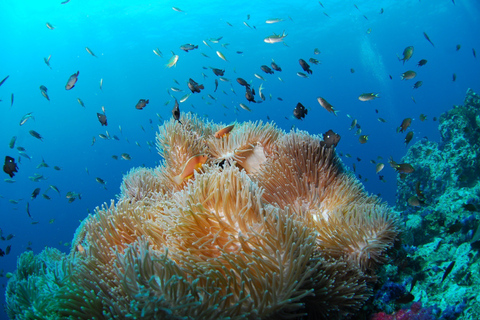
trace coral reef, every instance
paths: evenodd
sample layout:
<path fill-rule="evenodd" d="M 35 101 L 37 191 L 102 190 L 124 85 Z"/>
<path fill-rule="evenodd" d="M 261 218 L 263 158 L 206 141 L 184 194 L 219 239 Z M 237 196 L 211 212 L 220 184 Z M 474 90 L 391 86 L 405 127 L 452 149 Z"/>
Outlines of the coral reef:
<path fill-rule="evenodd" d="M 463 106 L 456 106 L 439 117 L 439 129 L 442 139 L 440 143 L 431 142 L 425 138 L 411 146 L 402 161 L 413 166 L 415 171 L 406 175 L 399 175 L 397 195 L 396 211 L 400 212 L 405 225 L 405 231 L 402 235 L 402 247 L 397 249 L 394 264 L 381 272 L 382 282 L 386 279 L 399 283 L 404 283 L 416 300 L 444 311 L 439 317 L 454 319 L 461 315 L 462 319 L 479 319 L 478 292 L 480 285 L 479 247 L 480 233 L 479 229 L 480 191 L 480 97 L 469 88 Z M 416 203 L 408 201 L 412 196 L 422 200 Z"/>
<path fill-rule="evenodd" d="M 370 283 L 375 283 L 375 269 L 383 262 L 399 231 L 397 216 L 376 197 L 368 195 L 352 174 L 345 171 L 334 149 L 320 144 L 321 138 L 299 131 L 285 133 L 271 124 L 253 123 L 236 123 L 233 130 L 225 135 L 214 135 L 225 126 L 205 121 L 187 113 L 178 123 L 172 119 L 159 128 L 156 147 L 165 161 L 155 169 L 135 168 L 124 176 L 119 199 L 97 209 L 82 222 L 74 237 L 70 254 L 65 256 L 49 248 L 36 257 L 29 252 L 23 253 L 18 262 L 18 269 L 8 283 L 7 296 L 7 311 L 11 319 L 21 314 L 28 318 L 59 319 L 266 319 L 272 318 L 345 319 L 352 317 L 372 294 Z M 200 154 L 207 163 L 195 163 L 195 170 L 189 166 L 190 160 Z"/>

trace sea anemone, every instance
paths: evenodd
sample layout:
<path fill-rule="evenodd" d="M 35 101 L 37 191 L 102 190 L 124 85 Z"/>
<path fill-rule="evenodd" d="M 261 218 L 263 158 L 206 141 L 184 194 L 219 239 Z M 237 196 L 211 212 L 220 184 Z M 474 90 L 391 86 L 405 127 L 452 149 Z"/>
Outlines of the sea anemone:
<path fill-rule="evenodd" d="M 20 260 L 16 275 L 10 280 L 7 292 L 7 308 L 9 315 L 30 313 L 36 306 L 36 297 L 46 298 L 26 285 L 25 279 L 35 279 L 43 284 L 51 302 L 44 307 L 42 315 L 46 318 L 105 319 L 119 318 L 148 319 L 259 319 L 291 317 L 302 317 L 324 319 L 341 319 L 351 317 L 372 294 L 365 281 L 374 279 L 371 275 L 398 233 L 397 220 L 379 199 L 368 195 L 354 176 L 345 171 L 333 148 L 321 143 L 321 138 L 300 131 L 285 133 L 272 124 L 252 123 L 235 124 L 233 131 L 218 138 L 214 133 L 224 126 L 204 121 L 188 113 L 178 121 L 169 120 L 158 130 L 157 147 L 164 160 L 155 170 L 143 168 L 134 169 L 124 176 L 119 200 L 98 208 L 82 222 L 73 239 L 70 255 L 60 256 L 42 253 L 39 259 L 52 260 L 50 272 L 38 273 L 30 261 L 35 258 L 30 253 Z M 180 174 L 187 160 L 199 154 L 208 156 L 206 163 L 202 163 L 179 184 L 173 179 Z"/>

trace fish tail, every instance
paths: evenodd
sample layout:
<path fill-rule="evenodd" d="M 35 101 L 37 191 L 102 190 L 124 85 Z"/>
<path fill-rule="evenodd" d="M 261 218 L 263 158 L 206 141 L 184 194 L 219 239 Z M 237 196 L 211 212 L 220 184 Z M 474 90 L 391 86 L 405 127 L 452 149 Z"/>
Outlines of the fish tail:
<path fill-rule="evenodd" d="M 176 175 L 178 176 L 173 177 L 173 181 L 178 185 L 180 185 L 183 181 L 183 179 L 179 176 L 181 175 Z"/>

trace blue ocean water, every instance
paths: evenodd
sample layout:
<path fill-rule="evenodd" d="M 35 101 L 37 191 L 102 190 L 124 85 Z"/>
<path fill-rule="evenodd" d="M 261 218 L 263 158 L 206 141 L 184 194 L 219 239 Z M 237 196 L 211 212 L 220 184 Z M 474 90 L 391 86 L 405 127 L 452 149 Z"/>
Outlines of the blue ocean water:
<path fill-rule="evenodd" d="M 194 94 L 179 106 L 182 112 L 194 112 L 217 122 L 271 120 L 286 131 L 294 127 L 317 135 L 332 129 L 342 137 L 337 149 L 348 168 L 356 170 L 368 192 L 379 194 L 390 204 L 395 204 L 396 174 L 387 162 L 390 156 L 399 162 L 407 149 L 404 143 L 405 133 L 397 133 L 396 129 L 404 118 L 412 118 L 413 143 L 422 138 L 438 141 L 438 122 L 432 120 L 456 104 L 462 104 L 467 88 L 480 91 L 480 57 L 474 57 L 473 48 L 480 52 L 479 2 L 473 0 L 371 1 L 297 1 L 254 2 L 234 1 L 72 1 L 63 5 L 58 1 L 5 1 L 0 4 L 0 22 L 3 31 L 0 35 L 0 79 L 10 76 L 0 87 L 0 157 L 10 156 L 21 162 L 13 183 L 0 182 L 0 226 L 4 237 L 13 233 L 14 239 L 0 242 L 1 250 L 11 244 L 11 253 L 0 258 L 0 284 L 3 289 L 7 281 L 5 273 L 14 271 L 17 256 L 29 247 L 37 254 L 47 245 L 67 251 L 78 223 L 98 206 L 115 198 L 123 176 L 131 167 L 156 165 L 162 160 L 153 146 L 157 126 L 170 117 L 174 101 L 167 91 L 171 87 L 179 87 L 184 92 L 169 92 L 178 99 L 189 92 L 187 82 L 190 77 L 206 87 L 202 92 Z M 245 100 L 244 89 L 235 81 L 239 77 L 251 82 L 256 91 L 262 82 L 267 101 L 254 104 Z M 295 74 L 303 71 L 298 62 L 299 58 L 320 60 L 321 64 L 310 66 L 314 73 L 306 79 Z M 209 67 L 225 69 L 225 77 L 231 82 L 220 82 L 215 94 L 214 75 Z M 293 118 L 292 112 L 299 101 L 309 110 L 303 121 Z M 283 70 L 270 76 L 260 70 L 260 65 L 270 65 L 272 58 Z M 288 34 L 283 43 L 265 44 L 264 37 L 284 32 Z M 323 97 L 339 111 L 337 117 L 327 111 L 316 102 L 319 96 Z M 357 129 L 349 130 L 352 119 L 357 119 L 363 135 L 368 135 L 368 142 L 360 145 Z M 413 57 L 404 64 L 397 58 L 407 46 L 414 46 Z M 67 92 L 65 86 L 70 75 L 80 70 L 77 85 Z M 380 98 L 367 102 L 358 101 L 358 95 L 369 92 L 379 93 Z M 96 115 L 103 107 L 107 116 L 109 126 L 101 127 Z M 381 182 L 371 161 L 386 163 Z M 399 75 L 408 70 L 417 71 L 416 79 L 402 81 Z M 173 52 L 179 56 L 178 64 L 170 69 L 165 67 Z M 134 108 L 139 99 L 149 99 L 150 103 L 142 111 Z M 52 198 L 30 198 L 35 187 Z M 198 45 L 198 49 L 185 53 L 179 47 L 186 43 Z M 82 197 L 70 203 L 66 197 L 68 191 L 80 193 Z M 30 112 L 35 116 L 20 127 L 21 117 Z M 106 131 L 120 138 L 105 140 L 98 137 Z M 48 87 L 49 102 L 40 93 L 40 85 Z M 47 179 L 35 183 L 28 179 L 38 173 Z M 42 142 L 28 134 L 32 129 L 44 136 Z M 24 147 L 31 160 L 19 156 L 18 146 Z M 18 137 L 14 149 L 8 148 L 12 136 Z M 265 20 L 280 17 L 280 23 L 266 24 Z M 416 67 L 419 59 L 428 59 L 426 66 Z M 413 90 L 412 85 L 420 79 L 424 85 Z M 50 167 L 37 169 L 43 158 Z M 128 153 L 132 160 L 121 160 L 121 153 Z M 239 108 L 240 103 L 248 104 L 251 112 Z M 156 47 L 162 52 L 163 58 L 153 54 Z M 50 69 L 43 61 L 51 54 Z M 96 181 L 97 176 L 107 182 L 105 187 Z M 216 51 L 222 52 L 228 61 L 218 58 Z M 58 186 L 60 194 L 49 188 L 50 185 Z M 85 51 L 86 46 L 95 53 L 96 58 Z M 423 32 L 428 34 L 434 46 L 425 39 Z M 422 113 L 428 116 L 426 121 L 419 121 Z M 31 219 L 26 212 L 27 201 L 30 207 Z M 266 81 L 255 78 L 254 73 L 261 75 Z M 218 44 L 208 40 L 221 37 Z M 78 103 L 77 97 L 84 102 L 85 108 Z M 53 30 L 46 27 L 47 22 L 54 26 Z M 315 56 L 315 47 L 322 52 Z"/>

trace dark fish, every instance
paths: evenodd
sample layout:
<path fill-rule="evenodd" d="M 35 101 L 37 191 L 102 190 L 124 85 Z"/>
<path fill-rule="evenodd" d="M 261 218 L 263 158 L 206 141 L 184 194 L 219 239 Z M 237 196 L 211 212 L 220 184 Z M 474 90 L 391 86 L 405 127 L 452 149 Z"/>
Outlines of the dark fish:
<path fill-rule="evenodd" d="M 308 110 L 300 103 L 297 103 L 297 106 L 294 108 L 293 113 L 294 117 L 301 120 L 308 114 Z"/>
<path fill-rule="evenodd" d="M 30 213 L 29 206 L 29 202 L 27 202 L 26 207 L 26 211 L 29 217 L 32 218 L 31 214 Z"/>
<path fill-rule="evenodd" d="M 422 59 L 418 62 L 417 66 L 420 66 L 418 67 L 423 66 L 427 63 L 427 60 L 426 59 Z"/>
<path fill-rule="evenodd" d="M 412 139 L 414 134 L 413 131 L 409 131 L 411 132 L 408 132 L 404 140 L 405 144 L 406 145 L 410 144 L 409 143 Z"/>
<path fill-rule="evenodd" d="M 226 70 L 223 70 L 215 68 L 211 68 L 213 72 L 216 76 L 223 76 L 225 71 Z"/>
<path fill-rule="evenodd" d="M 459 51 L 461 47 L 460 43 L 459 45 L 458 43 L 456 46 L 456 51 Z"/>
<path fill-rule="evenodd" d="M 198 45 L 187 44 L 183 44 L 185 45 L 180 46 L 180 49 L 188 53 L 188 51 L 193 50 L 198 48 Z"/>
<path fill-rule="evenodd" d="M 139 110 L 141 110 L 149 103 L 149 99 L 140 99 L 136 105 L 135 108 Z"/>
<path fill-rule="evenodd" d="M 299 59 L 299 63 L 304 71 L 308 73 L 308 74 L 312 74 L 312 69 L 311 71 L 310 67 L 306 61 L 302 59 Z"/>
<path fill-rule="evenodd" d="M 261 70 L 268 74 L 272 74 L 274 73 L 268 66 L 264 65 L 263 65 L 259 68 L 261 68 Z"/>
<path fill-rule="evenodd" d="M 402 122 L 399 128 L 399 132 L 403 132 L 407 130 L 406 129 L 411 125 L 412 118 L 405 118 Z"/>
<path fill-rule="evenodd" d="M 11 249 L 11 245 L 8 245 L 5 250 L 5 254 L 8 255 L 10 253 Z"/>
<path fill-rule="evenodd" d="M 13 149 L 15 145 L 17 137 L 15 136 L 13 136 L 10 141 L 9 144 L 10 149 Z"/>
<path fill-rule="evenodd" d="M 476 57 L 476 52 L 474 48 L 472 48 L 472 52 L 475 59 Z M 1 82 L 0 84 L 1 86 Z M 3 81 L 2 82 L 3 84 Z"/>
<path fill-rule="evenodd" d="M 237 78 L 237 82 L 241 85 L 246 87 L 249 88 L 250 86 L 245 80 L 241 78 Z"/>
<path fill-rule="evenodd" d="M 409 292 L 407 293 L 401 297 L 395 300 L 396 303 L 399 303 L 404 304 L 412 302 L 415 298 L 415 296 Z"/>
<path fill-rule="evenodd" d="M 77 73 L 72 74 L 69 78 L 65 86 L 65 89 L 68 90 L 72 89 L 75 85 L 78 79 L 79 71 L 77 71 Z"/>
<path fill-rule="evenodd" d="M 215 88 L 214 92 L 216 92 L 218 87 L 218 81 L 219 80 L 215 79 Z"/>
<path fill-rule="evenodd" d="M 51 58 L 51 55 L 47 58 L 44 57 L 44 61 L 47 66 L 51 69 L 52 69 L 49 62 Z"/>
<path fill-rule="evenodd" d="M 0 247 L 0 257 L 2 257 L 6 254 L 5 253 Z"/>
<path fill-rule="evenodd" d="M 399 61 L 403 61 L 403 64 L 407 61 L 412 57 L 414 51 L 414 47 L 413 46 L 409 46 L 405 48 L 403 52 L 403 58 L 398 57 Z"/>
<path fill-rule="evenodd" d="M 414 89 L 418 89 L 421 85 L 422 87 L 423 81 L 417 81 L 413 86 Z"/>
<path fill-rule="evenodd" d="M 105 114 L 97 113 L 97 117 L 102 126 L 107 126 L 107 118 Z"/>
<path fill-rule="evenodd" d="M 175 103 L 173 108 L 172 110 L 172 114 L 175 120 L 179 122 L 181 124 L 182 124 L 179 119 L 180 119 L 180 113 L 179 104 L 177 100 L 175 98 Z"/>
<path fill-rule="evenodd" d="M 43 141 L 43 137 L 37 132 L 33 130 L 30 130 L 29 133 L 34 137 L 42 141 Z"/>
<path fill-rule="evenodd" d="M 448 266 L 445 271 L 443 275 L 442 279 L 440 283 L 442 283 L 446 278 L 452 270 L 455 264 L 455 261 L 452 261 Z"/>
<path fill-rule="evenodd" d="M 433 47 L 435 47 L 435 46 L 429 37 L 426 32 L 423 32 L 423 34 L 426 40 L 431 44 L 432 44 Z"/>
<path fill-rule="evenodd" d="M 1 81 L 0 82 L 0 86 L 4 84 L 3 83 L 9 78 L 9 75 L 8 75 Z"/>
<path fill-rule="evenodd" d="M 246 87 L 246 92 L 245 96 L 246 98 L 249 102 L 253 102 L 256 103 L 256 101 L 254 99 L 255 92 L 253 88 L 252 90 L 248 87 Z"/>
<path fill-rule="evenodd" d="M 11 108 L 13 106 L 14 100 L 14 95 L 12 92 L 11 97 Z"/>
<path fill-rule="evenodd" d="M 463 226 L 462 222 L 457 220 L 456 222 L 448 227 L 447 233 L 452 234 L 461 230 Z"/>
<path fill-rule="evenodd" d="M 411 173 L 415 171 L 415 169 L 410 164 L 406 163 L 401 163 L 399 164 L 394 161 L 393 158 L 390 158 L 389 161 L 390 166 L 400 173 Z"/>
<path fill-rule="evenodd" d="M 457 77 L 455 73 L 453 73 L 452 77 L 452 81 L 455 82 Z"/>
<path fill-rule="evenodd" d="M 32 193 L 31 198 L 32 200 L 36 198 L 40 192 L 41 189 L 40 188 L 36 188 Z"/>
<path fill-rule="evenodd" d="M 199 94 L 201 90 L 204 89 L 204 86 L 197 83 L 192 79 L 190 77 L 188 84 L 188 86 L 192 93 L 198 92 Z"/>
<path fill-rule="evenodd" d="M 18 167 L 16 163 L 15 164 L 15 159 L 9 156 L 6 156 L 5 158 L 5 162 L 3 167 L 3 171 L 9 175 L 11 179 L 15 174 L 13 173 L 18 172 Z"/>
<path fill-rule="evenodd" d="M 323 141 L 320 142 L 321 147 L 325 147 L 329 148 L 333 146 L 334 147 L 336 147 L 341 138 L 341 136 L 330 129 L 330 130 L 323 134 Z"/>
<path fill-rule="evenodd" d="M 466 210 L 472 212 L 480 211 L 477 208 L 474 204 L 463 204 L 462 207 Z"/>
<path fill-rule="evenodd" d="M 277 65 L 273 60 L 271 64 L 272 69 L 279 72 L 282 71 L 281 67 Z"/>

